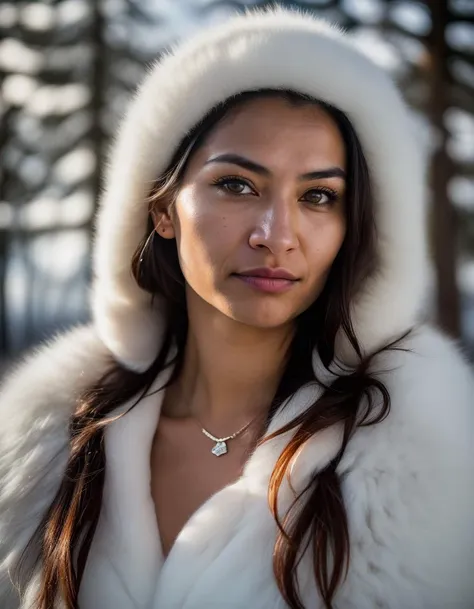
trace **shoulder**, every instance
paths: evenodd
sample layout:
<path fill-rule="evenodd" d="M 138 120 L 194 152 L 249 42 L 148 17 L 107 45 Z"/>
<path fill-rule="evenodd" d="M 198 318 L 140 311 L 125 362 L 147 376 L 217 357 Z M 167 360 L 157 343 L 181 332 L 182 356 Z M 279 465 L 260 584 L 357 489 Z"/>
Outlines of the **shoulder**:
<path fill-rule="evenodd" d="M 92 326 L 81 326 L 54 338 L 34 349 L 13 366 L 4 377 L 0 389 L 0 456 L 3 462 L 6 446 L 17 453 L 19 444 L 23 447 L 31 437 L 34 443 L 40 438 L 45 438 L 49 426 L 61 425 L 68 419 L 75 400 L 86 387 L 97 378 L 110 357 Z"/>
<path fill-rule="evenodd" d="M 112 359 L 91 325 L 76 328 L 45 343 L 31 352 L 6 373 L 0 388 L 0 480 L 4 481 L 6 476 L 12 475 L 11 468 L 15 471 L 30 465 L 26 457 L 33 449 L 38 457 L 43 453 L 53 453 L 64 441 L 69 419 L 77 398 L 83 390 L 97 379 Z M 0 498 L 4 497 L 4 483 L 0 487 Z"/>
<path fill-rule="evenodd" d="M 382 425 L 367 429 L 375 436 L 379 436 L 387 442 L 386 433 L 399 441 L 402 451 L 422 459 L 428 455 L 432 464 L 439 462 L 440 467 L 471 467 L 474 448 L 474 369 L 463 353 L 460 343 L 433 327 L 425 325 L 416 329 L 402 341 L 396 349 L 383 352 L 375 359 L 372 374 L 383 382 L 390 396 L 391 412 Z"/>
<path fill-rule="evenodd" d="M 460 343 L 433 327 L 425 325 L 415 329 L 402 341 L 396 349 L 382 352 L 374 361 L 372 373 L 385 384 L 391 398 L 391 411 L 386 427 L 403 425 L 406 430 L 421 433 L 427 441 L 451 443 L 456 440 L 461 450 L 464 442 L 472 440 L 474 432 L 474 367 L 469 363 L 462 350 Z"/>
<path fill-rule="evenodd" d="M 458 344 L 434 328 L 422 326 L 411 333 L 400 345 L 403 350 L 383 352 L 374 362 L 373 374 L 383 382 L 390 395 L 392 411 L 383 422 L 359 429 L 350 442 L 340 468 L 343 480 L 353 538 L 353 557 L 367 582 L 372 582 L 374 596 L 376 587 L 382 585 L 388 607 L 407 607 L 421 609 L 438 609 L 455 606 L 466 609 L 474 602 L 474 451 L 474 379 L 472 371 Z"/>
<path fill-rule="evenodd" d="M 77 328 L 49 341 L 31 352 L 6 373 L 0 390 L 0 605 L 8 585 L 8 569 L 33 533 L 45 508 L 53 498 L 66 464 L 68 453 L 68 424 L 77 397 L 104 372 L 112 359 L 91 325 Z"/>
<path fill-rule="evenodd" d="M 396 396 L 400 391 L 421 393 L 425 394 L 427 398 L 432 396 L 431 391 L 448 391 L 451 397 L 458 394 L 460 398 L 472 398 L 466 392 L 472 391 L 474 383 L 474 374 L 472 366 L 468 361 L 462 350 L 460 342 L 449 337 L 438 329 L 428 325 L 422 325 L 413 330 L 408 336 L 399 343 L 399 348 L 382 352 L 374 361 L 374 372 L 383 376 L 385 381 L 391 386 Z"/>

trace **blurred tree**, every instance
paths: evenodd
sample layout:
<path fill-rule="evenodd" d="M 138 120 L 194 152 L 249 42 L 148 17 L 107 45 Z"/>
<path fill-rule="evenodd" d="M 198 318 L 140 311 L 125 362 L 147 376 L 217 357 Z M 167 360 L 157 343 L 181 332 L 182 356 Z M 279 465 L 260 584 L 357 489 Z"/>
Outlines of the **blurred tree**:
<path fill-rule="evenodd" d="M 452 82 L 448 68 L 450 52 L 446 38 L 446 29 L 453 19 L 453 15 L 446 2 L 432 2 L 432 15 L 433 25 L 429 38 L 432 59 L 430 67 L 431 82 L 429 103 L 427 108 L 431 121 L 438 134 L 438 145 L 433 153 L 431 169 L 431 180 L 433 195 L 432 221 L 433 229 L 433 250 L 438 282 L 437 297 L 438 318 L 442 326 L 456 336 L 460 334 L 459 301 L 457 283 L 457 250 L 458 240 L 456 211 L 448 197 L 448 185 L 454 174 L 454 164 L 447 151 L 447 145 L 449 134 L 444 119 L 446 112 L 451 104 L 450 86 Z"/>
<path fill-rule="evenodd" d="M 100 119 L 104 107 L 96 102 L 101 95 L 93 58 L 102 56 L 100 36 L 94 36 L 97 15 L 85 3 L 72 0 L 61 0 L 49 3 L 16 2 L 0 4 L 0 68 L 3 74 L 2 91 L 7 113 L 1 151 L 4 173 L 2 181 L 2 204 L 6 212 L 8 236 L 6 256 L 7 266 L 3 285 L 7 284 L 1 323 L 4 349 L 13 353 L 49 334 L 59 325 L 68 325 L 78 320 L 85 309 L 86 284 L 89 273 L 85 255 L 88 250 L 94 196 L 98 188 L 97 182 L 99 142 L 101 138 Z"/>

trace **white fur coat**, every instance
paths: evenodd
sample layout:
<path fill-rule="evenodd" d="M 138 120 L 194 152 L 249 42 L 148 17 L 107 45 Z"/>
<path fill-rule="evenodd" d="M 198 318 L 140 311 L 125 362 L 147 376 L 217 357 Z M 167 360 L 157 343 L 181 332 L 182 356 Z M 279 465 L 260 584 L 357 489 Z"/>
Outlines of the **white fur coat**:
<path fill-rule="evenodd" d="M 352 558 L 348 577 L 336 598 L 337 609 L 473 609 L 474 597 L 474 384 L 471 372 L 453 343 L 429 327 L 420 327 L 406 343 L 412 353 L 395 352 L 381 356 L 376 364 L 392 398 L 392 413 L 383 423 L 357 431 L 339 468 L 349 517 Z M 281 437 L 257 449 L 248 464 L 243 478 L 215 495 L 198 510 L 182 530 L 164 565 L 150 490 L 149 457 L 153 433 L 159 417 L 160 395 L 147 397 L 137 407 L 106 431 L 107 472 L 102 515 L 86 568 L 80 594 L 80 609 L 123 609 L 284 608 L 271 572 L 275 525 L 266 503 L 268 477 L 287 438 Z M 57 488 L 66 462 L 67 423 L 76 395 L 104 370 L 108 353 L 92 328 L 81 328 L 63 337 L 34 356 L 9 378 L 2 392 L 0 407 L 0 608 L 17 609 L 20 604 L 7 574 Z M 293 471 L 298 486 L 334 456 L 340 443 L 337 430 L 331 429 L 312 439 Z M 311 560 L 307 556 L 300 567 L 301 589 L 307 608 L 322 608 L 311 573 Z M 317 389 L 304 390 L 275 418 L 272 428 L 279 426 L 306 406 Z M 30 600 L 36 588 L 34 582 L 21 607 L 30 609 Z M 46 475 L 39 480 L 39 474 L 46 465 Z"/>
<path fill-rule="evenodd" d="M 457 345 L 434 328 L 418 323 L 426 273 L 424 214 L 424 165 L 406 108 L 389 78 L 355 49 L 348 36 L 309 16 L 277 11 L 232 19 L 227 25 L 184 43 L 154 66 L 127 114 L 112 152 L 109 172 L 98 219 L 98 235 L 94 255 L 93 324 L 71 331 L 39 349 L 6 377 L 0 396 L 0 609 L 31 609 L 39 578 L 35 577 L 21 601 L 8 574 L 58 488 L 68 456 L 67 427 L 77 396 L 101 375 L 112 357 L 132 369 L 145 370 L 156 355 L 163 321 L 159 308 L 134 282 L 129 272 L 130 257 L 145 233 L 147 214 L 144 198 L 150 183 L 166 166 L 180 139 L 214 104 L 241 90 L 280 86 L 300 90 L 330 102 L 346 112 L 356 128 L 369 164 L 376 200 L 379 273 L 366 284 L 351 313 L 357 334 L 366 352 L 388 341 L 415 324 L 416 328 L 403 344 L 409 351 L 385 352 L 375 359 L 372 372 L 385 383 L 392 400 L 391 414 L 383 423 L 356 431 L 339 467 L 350 528 L 351 560 L 348 576 L 335 598 L 336 609 L 474 609 L 474 379 Z M 277 529 L 267 506 L 267 485 L 274 463 L 289 438 L 287 434 L 259 447 L 248 461 L 243 477 L 208 500 L 187 522 L 165 562 L 162 555 L 150 487 L 149 451 L 160 413 L 161 393 L 145 397 L 136 408 L 105 430 L 107 466 L 102 510 L 80 590 L 80 609 L 276 609 L 285 607 L 272 575 L 272 551 Z M 292 473 L 297 489 L 334 457 L 340 445 L 340 430 L 332 427 L 309 440 Z M 271 432 L 305 409 L 321 388 L 303 388 L 274 416 Z M 322 609 L 308 555 L 299 566 L 300 592 L 307 608 Z M 351 359 L 351 353 L 341 335 L 337 344 L 338 355 Z M 290 500 L 289 488 L 284 488 L 282 509 Z"/>

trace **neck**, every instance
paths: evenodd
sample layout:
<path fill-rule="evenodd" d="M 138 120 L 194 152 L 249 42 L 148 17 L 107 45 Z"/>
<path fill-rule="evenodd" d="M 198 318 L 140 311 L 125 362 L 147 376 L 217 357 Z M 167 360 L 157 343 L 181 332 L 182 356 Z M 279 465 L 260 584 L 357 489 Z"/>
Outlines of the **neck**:
<path fill-rule="evenodd" d="M 189 327 L 183 369 L 178 379 L 167 392 L 163 409 L 165 415 L 176 417 L 194 417 L 203 426 L 213 433 L 225 435 L 232 433 L 253 419 L 266 416 L 285 366 L 287 351 L 294 333 L 294 325 L 279 328 L 264 329 L 248 326 L 235 321 L 224 315 L 196 296 L 188 298 L 188 309 Z"/>

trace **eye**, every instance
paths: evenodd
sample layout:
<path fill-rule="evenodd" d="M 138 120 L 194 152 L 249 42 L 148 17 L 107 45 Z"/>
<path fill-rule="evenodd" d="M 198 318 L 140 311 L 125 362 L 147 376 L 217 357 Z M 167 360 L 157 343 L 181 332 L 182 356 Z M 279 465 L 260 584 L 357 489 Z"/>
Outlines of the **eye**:
<path fill-rule="evenodd" d="M 250 194 L 254 194 L 254 191 L 247 181 L 241 178 L 229 176 L 225 177 L 219 178 L 213 181 L 213 184 L 223 191 L 227 193 L 239 196 Z M 247 187 L 247 191 L 245 190 Z"/>
<path fill-rule="evenodd" d="M 330 188 L 320 188 L 316 189 L 312 189 L 306 192 L 304 196 L 306 201 L 315 206 L 319 207 L 328 206 L 334 203 L 338 198 L 338 193 Z"/>

